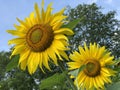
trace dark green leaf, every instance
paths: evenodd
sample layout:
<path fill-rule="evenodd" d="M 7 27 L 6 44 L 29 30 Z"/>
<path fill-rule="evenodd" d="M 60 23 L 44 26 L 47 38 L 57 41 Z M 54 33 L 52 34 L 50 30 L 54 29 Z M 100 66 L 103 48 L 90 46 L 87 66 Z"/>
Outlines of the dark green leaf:
<path fill-rule="evenodd" d="M 84 18 L 79 18 L 77 19 L 76 19 L 72 21 L 67 24 L 62 26 L 64 28 L 68 28 L 72 29 L 76 27 L 76 25 Z"/>
<path fill-rule="evenodd" d="M 9 71 L 16 67 L 17 67 L 19 59 L 19 55 L 16 55 L 12 57 L 10 63 L 9 62 L 6 68 L 6 71 Z"/>
<path fill-rule="evenodd" d="M 119 67 L 120 62 L 120 58 L 116 60 L 115 61 L 115 65 L 118 65 Z"/>
<path fill-rule="evenodd" d="M 108 90 L 120 90 L 120 82 L 118 82 L 113 84 L 107 88 L 105 89 Z"/>
<path fill-rule="evenodd" d="M 62 87 L 63 87 L 64 83 L 66 79 L 65 72 L 61 74 L 57 73 L 52 76 L 45 79 L 41 81 L 41 83 L 39 87 L 40 87 L 40 90 L 46 89 L 55 88 L 52 86 L 57 86 L 58 85 Z"/>
<path fill-rule="evenodd" d="M 80 69 L 75 69 L 77 70 L 70 71 L 69 74 L 75 77 L 77 77 L 79 70 Z"/>
<path fill-rule="evenodd" d="M 75 77 L 77 77 L 78 73 L 82 71 L 85 67 L 85 65 L 82 65 L 80 68 L 69 72 L 69 74 Z"/>
<path fill-rule="evenodd" d="M 78 73 L 82 71 L 84 68 L 85 70 L 86 65 L 82 65 L 79 69 L 79 72 Z"/>

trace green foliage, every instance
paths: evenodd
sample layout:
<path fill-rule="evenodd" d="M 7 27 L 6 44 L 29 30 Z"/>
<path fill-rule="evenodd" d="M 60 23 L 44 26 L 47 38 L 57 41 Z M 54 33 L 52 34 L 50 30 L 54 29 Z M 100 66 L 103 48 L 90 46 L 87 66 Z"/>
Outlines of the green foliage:
<path fill-rule="evenodd" d="M 62 26 L 64 28 L 68 28 L 72 29 L 76 27 L 76 25 L 84 18 L 79 18 L 74 20 L 69 22 L 69 23 Z"/>
<path fill-rule="evenodd" d="M 66 14 L 68 15 L 68 19 L 70 22 L 65 25 L 61 26 L 64 27 L 66 27 L 74 30 L 75 34 L 74 35 L 70 40 L 71 47 L 71 51 L 77 49 L 79 45 L 83 45 L 83 43 L 85 40 L 87 44 L 95 42 L 100 44 L 101 46 L 104 45 L 110 50 L 111 50 L 115 57 L 116 58 L 120 57 L 120 37 L 119 22 L 116 18 L 115 20 L 115 12 L 113 11 L 111 11 L 105 14 L 100 11 L 102 9 L 95 4 L 88 5 L 86 4 L 82 4 L 84 5 L 79 5 L 75 8 L 70 8 Z M 66 72 L 62 73 L 57 73 L 55 72 L 60 72 L 60 69 L 57 67 L 53 65 L 53 67 L 51 64 L 51 67 L 53 71 L 51 72 L 46 71 L 47 74 L 43 74 L 39 68 L 34 75 L 28 75 L 30 74 L 26 71 L 24 72 L 15 67 L 18 65 L 19 55 L 17 55 L 11 58 L 11 60 L 9 60 L 10 52 L 0 52 L 0 90 L 45 90 L 71 90 L 70 87 L 70 85 L 66 79 Z M 119 72 L 116 74 L 116 77 L 112 77 L 113 83 L 113 84 L 107 86 L 107 90 L 118 90 L 118 89 L 120 85 L 120 77 L 119 73 L 120 73 L 120 70 L 119 59 L 117 63 L 116 61 L 116 66 L 112 68 Z M 84 64 L 83 66 L 76 70 L 70 72 L 69 74 L 70 74 L 76 77 L 78 73 L 84 69 L 85 68 Z"/>
<path fill-rule="evenodd" d="M 75 77 L 77 77 L 79 70 L 80 69 L 76 69 L 74 70 L 69 72 L 69 74 Z"/>
<path fill-rule="evenodd" d="M 7 71 L 13 70 L 12 69 L 17 67 L 18 65 L 19 57 L 21 56 L 18 55 L 16 55 L 12 57 L 10 63 L 7 65 L 6 70 Z"/>
<path fill-rule="evenodd" d="M 6 65 L 9 63 L 9 59 L 8 58 L 10 54 L 11 53 L 7 52 L 2 51 L 1 53 L 0 51 L 0 80 L 1 82 L 4 78 L 5 73 L 6 69 Z"/>
<path fill-rule="evenodd" d="M 108 50 L 112 52 L 112 56 L 113 54 L 115 57 L 115 61 L 116 59 L 117 61 L 120 56 L 120 31 L 119 29 L 120 23 L 115 17 L 116 12 L 114 11 L 110 11 L 106 13 L 104 13 L 101 11 L 101 7 L 99 7 L 94 3 L 90 5 L 86 4 L 81 4 L 74 8 L 68 8 L 68 12 L 65 14 L 68 16 L 68 20 L 71 21 L 78 18 L 84 17 L 77 25 L 74 29 L 73 29 L 75 33 L 73 37 L 71 37 L 70 42 L 71 51 L 77 50 L 79 49 L 77 49 L 79 45 L 83 46 L 84 42 L 86 42 L 88 46 L 90 44 L 88 43 L 93 43 L 95 42 L 99 44 L 101 46 L 105 46 Z M 118 72 L 115 77 L 112 77 L 113 83 L 118 82 L 120 81 L 120 74 L 119 76 L 120 70 L 120 65 L 119 60 L 118 62 L 119 64 L 111 67 L 115 70 L 118 71 Z M 78 72 L 78 70 L 74 70 L 76 71 L 71 72 L 71 74 L 76 76 Z"/>
<path fill-rule="evenodd" d="M 33 90 L 38 90 L 38 84 L 36 82 L 37 79 L 39 79 L 43 78 L 43 74 L 41 74 L 41 71 L 37 72 L 39 71 L 35 72 L 38 74 L 32 76 L 27 73 L 29 72 L 24 72 L 14 67 L 17 67 L 17 63 L 18 64 L 15 60 L 19 58 L 19 56 L 16 56 L 12 58 L 12 59 L 10 62 L 10 59 L 9 58 L 11 53 L 9 52 L 0 52 L 0 90 L 31 90 L 35 89 Z M 7 66 L 9 70 L 7 71 L 6 72 L 6 68 Z M 13 65 L 14 66 L 9 66 L 9 65 Z M 12 60 L 14 61 L 12 62 L 11 62 Z M 37 81 L 40 82 L 40 80 Z"/>
<path fill-rule="evenodd" d="M 116 19 L 115 18 L 115 13 L 116 15 L 115 11 L 109 11 L 109 12 L 105 14 L 101 11 L 101 7 L 99 7 L 94 3 L 90 5 L 86 4 L 81 4 L 74 8 L 69 8 L 67 13 L 66 13 L 68 17 L 69 22 L 70 21 L 74 21 L 72 20 L 77 19 L 83 17 L 84 17 L 77 25 L 74 29 L 73 29 L 75 33 L 73 37 L 71 38 L 70 42 L 71 46 L 71 50 L 76 50 L 76 49 L 79 45 L 83 45 L 83 42 L 86 42 L 87 44 L 87 46 L 90 42 L 92 43 L 96 42 L 97 43 L 101 45 L 99 46 L 107 46 L 105 47 L 112 51 L 113 54 L 117 57 L 119 57 L 120 55 L 120 38 L 118 39 L 117 39 L 119 36 L 120 31 L 119 28 L 120 24 L 118 20 Z M 116 32 L 116 36 L 115 34 Z"/>
<path fill-rule="evenodd" d="M 120 63 L 120 58 L 119 58 L 115 61 L 115 65 L 118 65 L 119 67 Z"/>
<path fill-rule="evenodd" d="M 34 74 L 35 75 L 31 75 L 26 71 L 28 70 L 24 71 L 18 69 L 20 68 L 16 68 L 18 64 L 19 56 L 20 55 L 17 55 L 11 58 L 11 61 L 9 58 L 11 53 L 9 52 L 0 52 L 0 90 L 39 90 L 39 83 L 40 83 L 42 79 L 46 78 L 54 74 L 55 73 L 60 71 L 59 68 L 53 65 L 51 66 L 53 70 L 54 71 L 50 72 L 46 70 L 46 73 L 48 74 L 44 74 L 39 68 Z"/>
<path fill-rule="evenodd" d="M 120 82 L 117 82 L 113 84 L 106 88 L 106 90 L 120 90 Z"/>
<path fill-rule="evenodd" d="M 85 67 L 87 66 L 83 65 L 78 69 L 76 69 L 74 70 L 69 72 L 69 74 L 75 77 L 77 77 L 78 73 L 85 69 Z"/>
<path fill-rule="evenodd" d="M 64 82 L 66 81 L 66 76 L 64 71 L 62 74 L 58 73 L 55 74 L 50 77 L 47 78 L 41 81 L 40 88 L 40 90 L 49 90 L 47 89 L 51 90 L 62 90 L 66 87 L 65 86 Z M 58 89 L 58 88 L 59 88 L 60 89 Z"/>

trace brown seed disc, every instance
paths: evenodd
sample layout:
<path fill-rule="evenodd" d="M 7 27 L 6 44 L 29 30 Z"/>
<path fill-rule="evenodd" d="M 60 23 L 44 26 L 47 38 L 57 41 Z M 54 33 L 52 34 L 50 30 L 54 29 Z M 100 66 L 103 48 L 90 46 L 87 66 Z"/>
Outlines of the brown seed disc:
<path fill-rule="evenodd" d="M 31 50 L 33 50 L 35 52 L 40 52 L 44 51 L 48 48 L 49 48 L 52 43 L 53 39 L 54 39 L 54 35 L 52 29 L 49 25 L 45 25 L 37 24 L 35 25 L 29 29 L 26 35 L 26 41 Z"/>
<path fill-rule="evenodd" d="M 91 77 L 94 77 L 100 75 L 100 72 L 101 68 L 100 63 L 96 60 L 88 60 L 86 64 L 86 69 L 85 67 L 84 72 L 87 76 Z"/>

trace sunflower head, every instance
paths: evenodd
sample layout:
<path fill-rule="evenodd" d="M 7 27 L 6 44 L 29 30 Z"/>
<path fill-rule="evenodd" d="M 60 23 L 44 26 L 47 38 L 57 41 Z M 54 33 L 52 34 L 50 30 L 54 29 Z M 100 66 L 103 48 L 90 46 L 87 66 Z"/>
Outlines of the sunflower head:
<path fill-rule="evenodd" d="M 72 53 L 74 54 L 70 54 L 70 58 L 72 61 L 73 62 L 68 62 L 69 69 L 71 70 L 78 69 L 82 66 L 85 65 L 85 67 L 82 71 L 78 73 L 77 77 L 75 79 L 75 85 L 79 87 L 77 88 L 86 88 L 88 90 L 92 88 L 94 88 L 98 89 L 103 88 L 105 83 L 111 83 L 111 81 L 110 76 L 114 76 L 116 72 L 111 69 L 110 70 L 110 66 L 113 66 L 114 62 L 114 60 L 113 62 L 114 57 L 110 55 L 112 54 L 106 50 L 104 46 L 103 47 L 99 47 L 99 45 L 95 43 L 94 44 L 90 44 L 89 48 L 88 46 L 87 48 L 86 43 L 84 43 L 84 48 L 80 46 L 79 47 L 79 52 L 75 51 L 75 52 Z"/>
<path fill-rule="evenodd" d="M 44 10 L 44 0 L 42 0 L 41 8 L 39 9 L 38 5 L 36 4 L 35 3 L 34 9 L 35 9 L 30 15 L 30 16 L 25 18 L 25 20 L 21 20 L 17 18 L 17 19 L 20 24 L 21 25 L 14 25 L 16 29 L 14 30 L 7 30 L 7 32 L 15 36 L 17 36 L 17 38 L 13 39 L 8 41 L 8 44 L 13 44 L 15 45 L 11 56 L 13 55 L 20 54 L 19 64 L 21 69 L 25 70 L 26 68 L 27 67 L 30 74 L 34 73 L 39 65 L 42 71 L 43 70 L 43 66 L 50 70 L 50 68 L 48 62 L 51 61 L 55 63 L 57 66 L 57 59 L 58 57 L 61 61 L 63 56 L 65 59 L 69 59 L 68 58 L 65 52 L 67 49 L 68 51 L 68 38 L 65 36 L 74 34 L 73 33 L 73 31 L 71 29 L 67 28 L 63 28 L 61 27 L 64 23 L 67 16 L 63 15 L 64 11 L 64 9 L 58 12 L 53 14 L 52 12 L 53 8 L 52 7 L 52 3 L 49 4 L 46 10 Z"/>

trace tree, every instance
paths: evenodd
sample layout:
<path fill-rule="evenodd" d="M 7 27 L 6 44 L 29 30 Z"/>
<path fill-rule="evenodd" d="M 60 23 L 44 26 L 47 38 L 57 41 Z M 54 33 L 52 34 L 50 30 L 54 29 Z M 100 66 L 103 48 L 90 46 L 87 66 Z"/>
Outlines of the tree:
<path fill-rule="evenodd" d="M 6 77 L 5 79 L 5 75 L 6 67 L 5 69 L 6 66 L 9 62 L 8 57 L 10 54 L 10 53 L 2 51 L 0 53 L 0 90 L 8 90 L 8 86 L 6 86 L 7 84 L 7 82 L 5 81 Z M 4 85 L 4 89 L 2 88 Z"/>
<path fill-rule="evenodd" d="M 120 45 L 120 39 L 119 35 L 120 33 L 119 26 L 119 22 L 116 18 L 115 20 L 115 14 L 117 14 L 113 11 L 111 11 L 105 14 L 100 11 L 101 9 L 101 7 L 99 7 L 95 4 L 94 3 L 90 5 L 85 4 L 81 5 L 79 5 L 75 8 L 69 8 L 66 13 L 67 16 L 68 14 L 68 19 L 70 22 L 74 20 L 74 19 L 81 18 L 81 20 L 75 28 L 73 29 L 75 33 L 73 37 L 70 37 L 71 51 L 77 49 L 78 47 L 78 45 L 83 45 L 83 42 L 86 41 L 87 43 L 87 44 L 96 42 L 97 43 L 101 44 L 99 45 L 104 45 L 112 51 L 112 52 L 117 58 L 120 57 L 120 49 L 119 51 Z M 40 70 L 38 69 L 34 75 L 28 75 L 30 74 L 26 71 L 22 71 L 17 67 L 7 72 L 6 71 L 6 66 L 11 62 L 9 59 L 10 53 L 12 52 L 0 52 L 0 90 L 41 90 L 41 85 L 42 86 L 43 86 L 42 88 L 46 88 L 54 90 L 65 89 L 63 90 L 68 90 L 70 85 L 69 86 L 65 77 L 64 76 L 64 72 L 63 74 L 59 74 L 61 73 L 60 68 L 54 65 L 50 64 L 51 68 L 52 68 L 52 72 L 50 72 L 46 70 L 46 74 L 45 74 Z M 47 81 L 50 81 L 51 79 L 52 83 Z M 60 72 L 56 74 L 55 74 L 56 72 Z M 57 77 L 57 81 L 55 81 L 56 79 Z M 48 76 L 52 76 L 53 77 L 51 77 Z M 48 85 L 48 86 L 46 85 L 47 83 Z M 63 63 L 66 65 L 64 62 Z M 60 79 L 62 78 L 63 80 Z M 40 88 L 39 86 L 40 83 Z M 42 81 L 42 85 L 41 83 Z M 56 84 L 57 82 L 57 86 Z M 66 87 L 65 85 L 66 83 Z M 44 90 L 46 89 L 42 89 Z"/>
<path fill-rule="evenodd" d="M 10 89 L 15 90 L 33 90 L 33 88 L 37 90 L 38 86 L 39 85 L 36 85 L 35 79 L 33 75 L 33 77 L 26 72 L 24 72 L 20 70 L 17 68 L 12 69 L 12 70 L 7 72 L 6 69 L 7 66 L 10 61 L 9 56 L 10 58 L 10 52 L 2 52 L 4 51 L 0 52 L 0 90 L 12 90 Z"/>
<path fill-rule="evenodd" d="M 117 38 L 114 36 L 116 32 L 117 34 L 119 30 L 118 29 L 119 25 L 120 25 L 118 20 L 114 18 L 116 17 L 115 16 L 116 12 L 114 11 L 109 11 L 109 12 L 105 14 L 101 11 L 101 7 L 99 7 L 94 3 L 90 5 L 85 4 L 81 5 L 79 5 L 75 8 L 70 8 L 70 6 L 67 13 L 66 13 L 68 16 L 68 20 L 71 21 L 78 18 L 81 18 L 81 21 L 79 23 L 74 29 L 75 34 L 73 38 L 72 37 L 70 42 L 72 46 L 71 50 L 72 49 L 73 50 L 77 48 L 79 44 L 80 45 L 84 45 L 83 44 L 84 41 L 88 43 L 93 43 L 95 42 L 101 45 L 102 47 L 102 45 L 107 46 L 105 47 L 110 49 L 113 53 L 114 55 L 114 52 L 117 58 L 118 57 L 120 56 L 120 49 L 119 51 L 117 50 L 118 53 L 116 53 L 115 45 L 117 45 L 114 43 L 119 42 L 120 42 L 120 40 L 118 41 L 118 39 L 113 40 L 113 38 Z M 120 47 L 120 44 L 117 44 L 119 47 Z"/>
<path fill-rule="evenodd" d="M 60 69 L 54 65 L 51 66 L 53 70 L 54 71 L 50 72 L 46 70 L 45 69 L 46 73 L 43 73 L 39 68 L 36 72 L 36 73 L 33 74 L 35 75 L 31 75 L 26 71 L 28 70 L 24 71 L 20 70 L 18 67 L 11 68 L 12 66 L 10 67 L 11 69 L 8 72 L 7 68 L 8 64 L 13 61 L 14 62 L 13 60 L 10 60 L 11 50 L 10 52 L 6 52 L 2 51 L 1 53 L 0 51 L 0 90 L 39 90 L 40 86 L 39 88 L 39 85 L 41 81 L 42 80 L 54 74 L 55 73 L 60 71 Z M 13 65 L 15 64 L 19 64 L 15 62 Z"/>

